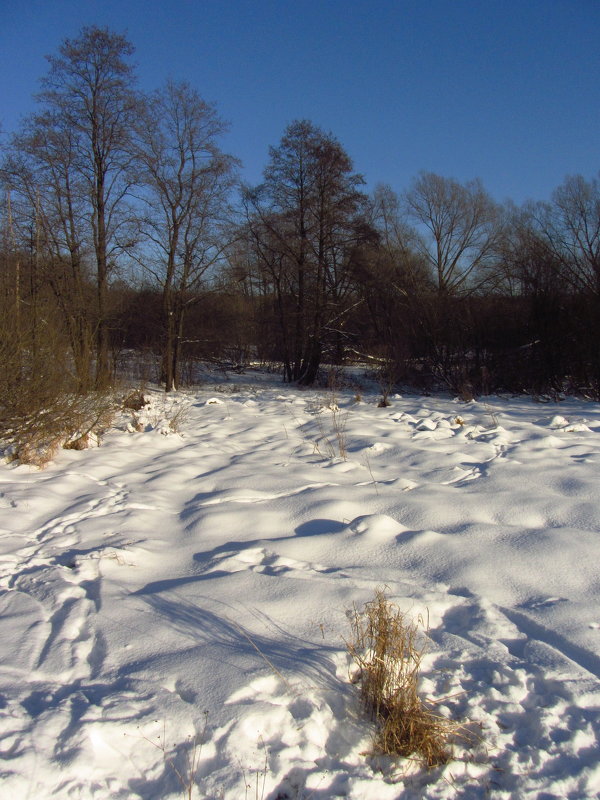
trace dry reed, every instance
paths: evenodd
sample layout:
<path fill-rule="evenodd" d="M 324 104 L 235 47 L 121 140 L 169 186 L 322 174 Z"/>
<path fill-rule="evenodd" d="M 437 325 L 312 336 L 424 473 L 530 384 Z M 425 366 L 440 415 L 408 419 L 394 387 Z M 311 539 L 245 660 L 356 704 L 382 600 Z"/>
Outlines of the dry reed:
<path fill-rule="evenodd" d="M 433 712 L 420 697 L 418 692 L 419 674 L 426 646 L 421 623 L 409 621 L 400 609 L 388 601 L 383 590 L 377 590 L 374 600 L 366 604 L 363 611 L 354 610 L 351 618 L 352 640 L 348 645 L 348 650 L 358 667 L 361 697 L 365 707 L 374 717 L 377 727 L 374 743 L 374 751 L 381 754 L 415 758 L 428 768 L 446 763 L 451 757 L 449 739 L 461 727 L 445 717 Z"/>

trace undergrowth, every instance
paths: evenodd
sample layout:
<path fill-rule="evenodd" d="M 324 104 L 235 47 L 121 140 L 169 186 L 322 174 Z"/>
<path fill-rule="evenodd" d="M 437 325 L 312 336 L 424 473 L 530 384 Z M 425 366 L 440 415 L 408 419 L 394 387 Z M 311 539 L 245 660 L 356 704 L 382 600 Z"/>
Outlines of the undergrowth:
<path fill-rule="evenodd" d="M 33 393 L 29 395 L 24 391 L 17 403 L 4 402 L 2 406 L 2 419 L 0 423 L 0 440 L 7 456 L 11 459 L 43 468 L 61 448 L 81 450 L 91 446 L 102 432 L 110 426 L 117 407 L 113 395 L 103 392 L 90 392 L 86 394 L 61 393 L 51 396 Z"/>

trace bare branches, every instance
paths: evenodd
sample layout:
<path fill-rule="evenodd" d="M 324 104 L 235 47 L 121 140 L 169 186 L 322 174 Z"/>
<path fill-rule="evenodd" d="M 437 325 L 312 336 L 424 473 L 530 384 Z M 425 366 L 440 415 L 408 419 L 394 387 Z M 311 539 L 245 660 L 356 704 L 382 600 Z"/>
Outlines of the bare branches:
<path fill-rule="evenodd" d="M 421 173 L 405 196 L 406 209 L 409 218 L 423 230 L 424 236 L 417 243 L 418 249 L 429 263 L 436 277 L 438 291 L 442 294 L 450 294 L 472 290 L 478 283 L 479 274 L 496 256 L 499 243 L 499 216 L 495 205 L 478 180 L 464 184 L 432 173 Z"/>
<path fill-rule="evenodd" d="M 304 119 L 293 123 L 287 128 L 278 147 L 271 148 L 264 185 L 246 194 L 249 227 L 260 268 L 269 281 L 275 296 L 280 332 L 281 352 L 286 380 L 311 384 L 315 379 L 325 346 L 334 331 L 339 346 L 342 341 L 332 322 L 342 318 L 350 287 L 350 262 L 355 249 L 365 236 L 366 226 L 358 224 L 365 198 L 359 190 L 363 178 L 352 172 L 352 162 L 337 140 Z"/>
<path fill-rule="evenodd" d="M 537 221 L 542 235 L 555 256 L 563 265 L 565 277 L 574 289 L 588 291 L 600 297 L 600 184 L 596 178 L 586 181 L 581 175 L 568 176 L 553 194 L 551 203 L 539 206 Z"/>
<path fill-rule="evenodd" d="M 217 141 L 227 128 L 212 105 L 208 104 L 187 83 L 175 83 L 171 81 L 162 89 L 140 101 L 136 138 L 135 155 L 139 170 L 138 179 L 147 211 L 140 220 L 146 247 L 146 263 L 159 284 L 162 291 L 164 335 L 163 368 L 166 391 L 177 385 L 178 358 L 183 329 L 184 311 L 205 274 L 222 257 L 224 244 L 223 224 L 229 213 L 228 202 L 236 160 L 220 152 Z"/>
<path fill-rule="evenodd" d="M 65 39 L 59 50 L 59 56 L 49 56 L 50 70 L 42 82 L 43 90 L 38 97 L 53 123 L 52 130 L 67 131 L 72 141 L 72 169 L 86 186 L 84 198 L 96 265 L 97 330 L 96 351 L 96 382 L 101 387 L 109 380 L 107 308 L 108 280 L 113 267 L 110 251 L 115 245 L 115 231 L 121 217 L 117 214 L 128 192 L 132 115 L 136 106 L 133 69 L 128 60 L 135 50 L 125 37 L 110 31 L 106 28 L 84 27 L 77 39 Z"/>

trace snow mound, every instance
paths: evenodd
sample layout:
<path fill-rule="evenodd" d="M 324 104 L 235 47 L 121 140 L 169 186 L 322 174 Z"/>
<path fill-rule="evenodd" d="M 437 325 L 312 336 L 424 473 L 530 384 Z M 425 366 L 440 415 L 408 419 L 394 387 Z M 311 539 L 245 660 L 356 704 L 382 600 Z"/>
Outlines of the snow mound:
<path fill-rule="evenodd" d="M 357 517 L 348 525 L 348 529 L 354 536 L 377 541 L 385 541 L 394 540 L 398 534 L 402 532 L 404 528 L 401 524 L 394 519 L 384 514 L 374 514 Z"/>

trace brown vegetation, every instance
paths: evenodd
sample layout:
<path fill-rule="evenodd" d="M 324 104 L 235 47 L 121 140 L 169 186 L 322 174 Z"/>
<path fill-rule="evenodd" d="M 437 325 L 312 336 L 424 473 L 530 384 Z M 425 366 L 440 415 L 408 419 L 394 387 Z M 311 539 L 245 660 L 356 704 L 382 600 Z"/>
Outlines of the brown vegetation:
<path fill-rule="evenodd" d="M 351 618 L 352 636 L 348 649 L 358 669 L 361 698 L 366 709 L 374 718 L 377 726 L 373 751 L 390 756 L 415 757 L 427 768 L 446 763 L 451 757 L 449 741 L 458 728 L 456 724 L 435 712 L 419 697 L 418 687 L 421 664 L 425 649 L 425 641 L 418 623 L 409 621 L 399 608 L 388 601 L 383 590 L 377 590 L 374 600 L 367 603 L 362 611 L 354 610 Z"/>

